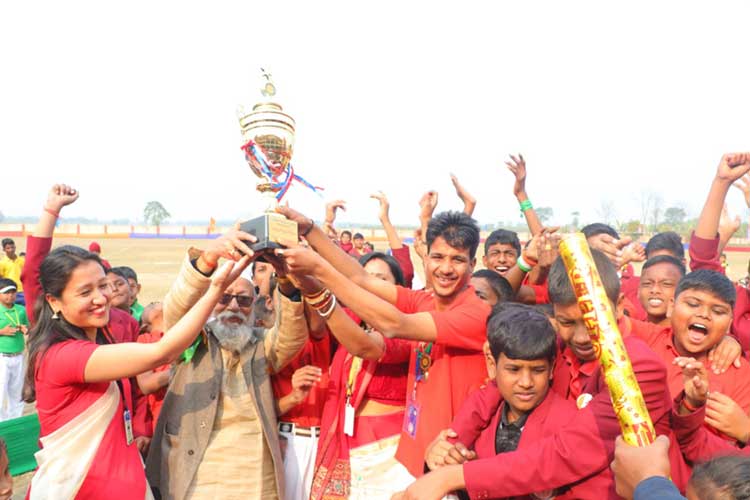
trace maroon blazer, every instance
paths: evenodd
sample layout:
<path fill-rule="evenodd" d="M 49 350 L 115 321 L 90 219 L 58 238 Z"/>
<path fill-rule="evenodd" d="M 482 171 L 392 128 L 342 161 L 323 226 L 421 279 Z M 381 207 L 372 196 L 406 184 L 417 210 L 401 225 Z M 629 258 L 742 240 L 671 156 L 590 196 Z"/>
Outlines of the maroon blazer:
<path fill-rule="evenodd" d="M 680 416 L 679 409 L 684 395 L 683 391 L 675 400 L 672 417 L 674 431 L 681 451 L 686 459 L 694 463 L 708 460 L 718 455 L 736 454 L 741 455 L 750 455 L 750 447 L 738 448 L 733 442 L 713 433 L 704 425 L 705 415 L 705 405 L 690 414 Z"/>
<path fill-rule="evenodd" d="M 556 489 L 596 475 L 606 482 L 606 492 L 597 498 L 618 499 L 609 465 L 613 459 L 615 439 L 621 432 L 601 370 L 597 368 L 584 383 L 584 392 L 593 395 L 591 402 L 577 413 L 575 418 L 557 432 L 523 449 L 489 458 L 470 461 L 463 465 L 466 488 L 472 498 L 493 498 L 523 495 L 530 491 L 539 491 Z M 666 368 L 656 354 L 643 342 L 637 338 L 627 337 L 624 342 L 647 406 L 658 435 L 668 435 L 674 439 L 670 426 L 672 403 L 666 381 Z M 679 450 L 676 445 L 669 450 L 672 467 L 672 479 L 679 488 L 684 489 L 689 473 Z"/>
<path fill-rule="evenodd" d="M 494 381 L 470 395 L 451 425 L 451 427 L 459 436 L 451 441 L 460 442 L 466 446 L 475 450 L 479 459 L 492 458 L 499 455 L 495 452 L 495 440 L 496 430 L 501 417 L 504 404 Z M 578 414 L 575 404 L 550 391 L 545 398 L 529 416 L 524 426 L 517 450 L 526 450 L 545 438 L 563 430 Z M 608 488 L 608 478 L 595 476 L 561 489 L 555 499 L 600 499 L 606 496 Z M 475 426 L 485 419 L 486 415 L 492 415 L 490 421 L 481 431 L 477 437 Z M 529 495 L 522 498 L 535 498 Z"/>

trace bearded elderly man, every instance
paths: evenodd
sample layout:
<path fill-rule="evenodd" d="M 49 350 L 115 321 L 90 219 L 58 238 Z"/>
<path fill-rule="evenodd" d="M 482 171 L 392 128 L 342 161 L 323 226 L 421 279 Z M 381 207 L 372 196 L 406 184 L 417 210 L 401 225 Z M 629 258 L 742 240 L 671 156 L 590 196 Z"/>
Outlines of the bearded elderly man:
<path fill-rule="evenodd" d="M 280 297 L 277 318 L 272 329 L 255 328 L 252 312 L 254 287 L 248 276 L 239 278 L 229 286 L 193 348 L 186 351 L 187 359 L 176 368 L 163 404 L 147 463 L 147 476 L 155 494 L 164 499 L 264 499 L 283 498 L 283 464 L 279 441 L 274 397 L 269 376 L 283 367 L 304 345 L 309 335 L 299 292 L 287 281 L 279 287 Z M 169 329 L 197 300 L 210 285 L 210 276 L 220 257 L 239 259 L 240 252 L 253 255 L 242 240 L 255 241 L 251 235 L 234 230 L 212 243 L 210 249 L 204 252 L 190 249 L 178 277 L 164 301 L 164 329 Z M 277 273 L 284 275 L 283 268 L 276 268 Z"/>

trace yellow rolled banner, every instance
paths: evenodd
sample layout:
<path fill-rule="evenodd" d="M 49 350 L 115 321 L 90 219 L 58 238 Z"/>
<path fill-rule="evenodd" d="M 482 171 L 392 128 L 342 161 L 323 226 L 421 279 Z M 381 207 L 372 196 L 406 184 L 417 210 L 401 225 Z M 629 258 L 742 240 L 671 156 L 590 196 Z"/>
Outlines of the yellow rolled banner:
<path fill-rule="evenodd" d="M 623 438 L 629 444 L 635 446 L 644 446 L 653 442 L 657 436 L 620 333 L 612 306 L 608 298 L 585 237 L 581 232 L 563 238 L 560 247 L 560 252 L 587 328 L 609 390 L 614 410 L 621 427 Z"/>

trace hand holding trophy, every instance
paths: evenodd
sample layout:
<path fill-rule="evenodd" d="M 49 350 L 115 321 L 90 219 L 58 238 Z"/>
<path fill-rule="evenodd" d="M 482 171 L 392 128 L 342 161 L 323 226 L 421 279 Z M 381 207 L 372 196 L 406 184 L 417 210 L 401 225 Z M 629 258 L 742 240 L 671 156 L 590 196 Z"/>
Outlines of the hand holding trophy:
<path fill-rule="evenodd" d="M 264 99 L 253 106 L 249 113 L 240 108 L 238 115 L 244 142 L 242 147 L 249 165 L 257 178 L 256 189 L 266 201 L 265 214 L 241 223 L 240 230 L 254 235 L 258 241 L 248 245 L 257 254 L 267 250 L 282 248 L 281 241 L 298 241 L 298 228 L 296 223 L 275 212 L 277 206 L 287 192 L 293 181 L 301 183 L 314 191 L 320 190 L 295 173 L 291 161 L 293 151 L 295 131 L 295 120 L 283 111 L 281 105 L 271 101 L 277 92 L 269 73 L 261 69 L 265 80 L 261 93 Z"/>

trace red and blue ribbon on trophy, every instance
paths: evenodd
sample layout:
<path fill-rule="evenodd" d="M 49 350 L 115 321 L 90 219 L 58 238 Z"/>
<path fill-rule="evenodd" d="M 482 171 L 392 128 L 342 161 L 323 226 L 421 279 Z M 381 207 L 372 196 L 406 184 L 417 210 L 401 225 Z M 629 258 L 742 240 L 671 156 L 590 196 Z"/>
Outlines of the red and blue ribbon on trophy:
<path fill-rule="evenodd" d="M 324 188 L 313 185 L 299 175 L 295 174 L 293 165 L 289 163 L 286 168 L 277 163 L 275 164 L 270 161 L 261 147 L 251 139 L 244 145 L 241 148 L 252 162 L 258 166 L 263 174 L 271 181 L 272 190 L 276 192 L 275 198 L 280 202 L 287 192 L 293 181 L 300 183 L 317 193 Z"/>

